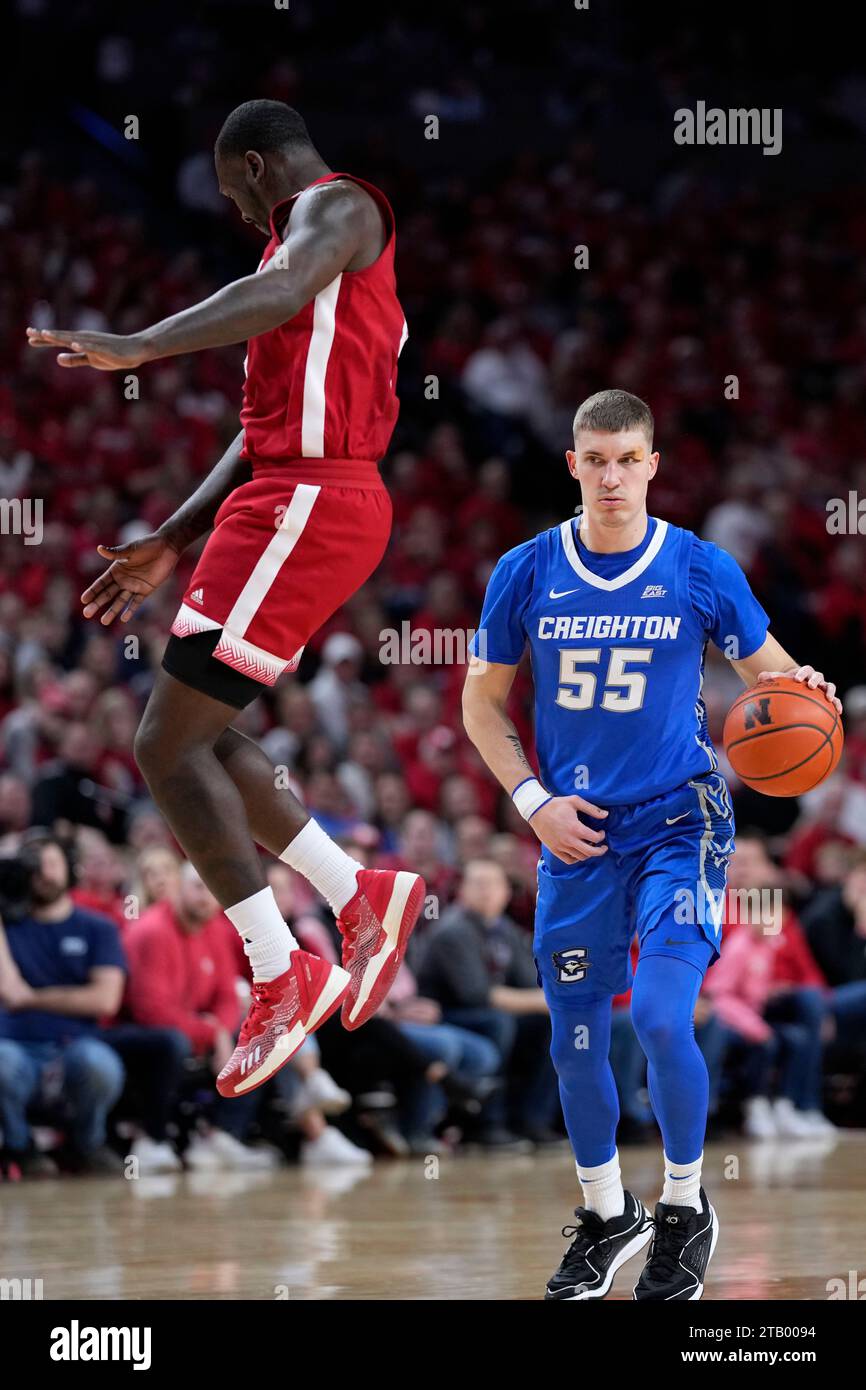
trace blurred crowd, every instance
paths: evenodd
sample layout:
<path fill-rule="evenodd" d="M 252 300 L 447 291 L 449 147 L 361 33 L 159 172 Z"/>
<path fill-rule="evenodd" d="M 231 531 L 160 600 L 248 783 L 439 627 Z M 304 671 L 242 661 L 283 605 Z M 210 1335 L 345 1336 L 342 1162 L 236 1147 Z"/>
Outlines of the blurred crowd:
<path fill-rule="evenodd" d="M 162 835 L 136 849 L 112 844 L 101 830 L 59 821 L 60 830 L 23 829 L 12 842 L 17 853 L 0 861 L 0 887 L 7 921 L 0 934 L 0 1175 L 15 1180 L 73 1173 L 145 1175 L 182 1170 L 266 1170 L 288 1160 L 319 1168 L 369 1166 L 375 1157 L 424 1156 L 471 1145 L 506 1154 L 564 1144 L 557 1087 L 549 1056 L 550 1029 L 531 954 L 531 887 L 507 833 L 475 845 L 478 827 L 466 824 L 452 860 L 437 851 L 435 818 L 412 811 L 387 862 L 423 868 L 444 896 L 431 895 L 398 979 L 381 1011 L 359 1033 L 347 1033 L 336 1018 L 328 1021 L 272 1080 L 238 1101 L 217 1097 L 212 1082 L 232 1052 L 251 984 L 240 938 L 194 869 Z M 729 877 L 723 957 L 708 974 L 696 1008 L 696 1036 L 709 1068 L 711 1135 L 739 1127 L 752 1139 L 823 1137 L 866 1118 L 866 851 L 825 841 L 820 882 L 772 859 L 762 834 L 747 829 L 739 838 Z M 644 1057 L 631 1023 L 628 993 L 614 1000 L 611 1058 L 621 1106 L 620 1143 L 644 1142 L 654 1134 Z M 272 862 L 267 873 L 279 906 L 305 950 L 338 961 L 340 939 L 331 913 L 283 863 Z M 363 863 L 384 862 L 367 837 L 345 837 L 346 847 Z"/>
<path fill-rule="evenodd" d="M 270 1082 L 238 1100 L 215 1096 L 212 1081 L 231 1054 L 249 990 L 248 964 L 238 935 L 192 866 L 166 845 L 154 844 L 134 854 L 117 849 L 97 830 L 79 827 L 77 834 L 25 831 L 15 858 L 0 862 L 7 920 L 0 934 L 0 1115 L 3 1172 L 10 1178 L 123 1172 L 123 1157 L 136 1163 L 133 1175 L 181 1169 L 266 1169 L 289 1157 L 309 1166 L 367 1166 L 375 1154 L 396 1157 L 472 1142 L 511 1153 L 561 1141 L 546 1015 L 525 932 L 504 916 L 511 889 L 505 871 L 495 860 L 479 858 L 465 863 L 453 904 L 433 931 L 425 921 L 385 1005 L 357 1036 L 346 1032 L 337 1018 L 326 1023 Z M 317 904 L 304 906 L 295 874 L 279 862 L 267 870 L 278 904 L 305 949 L 339 960 L 339 940 L 334 921 Z M 370 857 L 365 845 L 351 845 L 362 861 Z"/>
<path fill-rule="evenodd" d="M 384 1013 L 346 1045 L 338 1026 L 327 1025 L 255 1104 L 215 1102 L 212 1081 L 243 1008 L 245 971 L 234 934 L 157 814 L 131 754 L 133 736 L 196 551 L 122 630 L 81 620 L 79 595 L 105 566 L 94 547 L 152 531 L 188 495 L 237 431 L 243 349 L 153 363 L 131 378 L 64 369 L 23 343 L 26 324 L 135 330 L 199 299 L 256 264 L 256 245 L 232 229 L 201 149 L 174 152 L 181 219 L 152 232 L 145 216 L 116 207 L 92 177 L 64 177 L 33 152 L 7 171 L 0 201 L 0 707 L 0 854 L 21 856 L 33 827 L 48 827 L 58 840 L 29 846 L 40 887 L 21 924 L 9 918 L 0 1033 L 1 1124 L 14 1171 L 111 1165 L 127 1150 L 148 1166 L 270 1164 L 281 1154 L 325 1164 L 476 1142 L 511 1150 L 563 1140 L 530 944 L 538 846 L 461 731 L 459 705 L 464 653 L 495 558 L 525 537 L 567 516 L 578 501 L 562 461 L 577 403 L 611 384 L 635 391 L 652 404 L 662 458 L 649 509 L 722 545 L 743 565 L 782 645 L 835 680 L 845 704 L 846 752 L 834 778 L 797 802 L 759 797 L 730 778 L 740 835 L 731 881 L 743 889 L 780 888 L 785 906 L 773 932 L 730 924 L 729 949 L 707 979 L 696 1024 L 710 1066 L 714 1120 L 761 1136 L 866 1122 L 862 1075 L 866 1038 L 866 569 L 856 521 L 840 534 L 827 529 L 827 501 L 866 495 L 866 201 L 854 185 L 784 197 L 752 181 L 724 188 L 700 165 L 673 166 L 644 198 L 617 191 L 592 139 L 564 134 L 553 150 L 438 174 L 432 188 L 373 131 L 355 140 L 352 169 L 382 182 L 398 210 L 398 283 L 411 334 L 400 364 L 401 419 L 384 471 L 394 502 L 394 540 L 378 573 L 308 646 L 299 672 L 238 717 L 237 726 L 259 740 L 324 827 L 368 864 L 408 865 L 425 875 L 431 896 L 413 956 Z M 323 952 L 337 950 L 333 921 L 302 880 L 273 864 L 270 877 L 294 933 Z M 626 1000 L 619 1001 L 614 1055 L 625 1124 L 640 1138 L 652 1121 Z M 251 90 L 224 99 L 201 54 L 189 67 L 189 90 L 223 110 L 247 94 L 304 101 L 303 75 L 264 56 Z M 709 652 L 704 693 L 715 743 L 740 682 L 721 656 Z M 461 76 L 435 99 L 467 131 L 484 118 L 484 89 Z M 52 973 L 25 934 L 68 919 L 70 948 Z M 101 46 L 94 78 L 105 90 L 129 69 L 133 51 Z M 532 755 L 531 681 L 523 668 L 514 687 L 514 722 Z M 457 634 L 451 657 L 411 660 L 416 637 Z M 39 534 L 15 534 L 13 499 L 39 499 Z M 86 985 L 85 961 L 105 984 L 76 1009 L 55 992 Z M 665 110 L 677 93 L 674 62 L 655 80 Z M 20 1022 L 35 1011 L 56 1017 L 39 1037 Z M 50 991 L 51 1008 L 28 1009 L 26 989 Z M 396 661 L 385 655 L 389 633 L 411 637 Z M 422 87 L 408 105 L 416 116 L 430 105 Z M 573 112 L 547 110 L 566 132 Z"/>

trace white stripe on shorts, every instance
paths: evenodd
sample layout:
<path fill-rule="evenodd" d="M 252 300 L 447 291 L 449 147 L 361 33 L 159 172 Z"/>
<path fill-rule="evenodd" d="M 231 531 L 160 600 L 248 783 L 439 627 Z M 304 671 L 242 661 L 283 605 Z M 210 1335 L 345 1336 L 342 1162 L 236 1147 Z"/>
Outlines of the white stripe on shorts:
<path fill-rule="evenodd" d="M 336 328 L 336 308 L 342 277 L 341 273 L 314 298 L 313 327 L 306 360 L 301 431 L 301 454 L 305 457 L 323 458 L 326 408 L 325 379 Z"/>
<path fill-rule="evenodd" d="M 291 501 L 274 535 L 259 558 L 223 626 L 231 635 L 239 638 L 243 637 L 284 563 L 295 547 L 305 527 L 320 489 L 318 485 L 300 483 L 295 486 Z"/>
<path fill-rule="evenodd" d="M 698 797 L 700 808 L 704 823 L 704 830 L 701 838 L 699 854 L 699 877 L 710 919 L 717 938 L 721 930 L 726 899 L 727 870 L 725 869 L 721 890 L 713 890 L 709 884 L 706 867 L 707 852 L 729 853 L 730 841 L 723 847 L 716 845 L 712 814 L 713 809 L 719 814 L 729 812 L 730 802 L 726 808 L 724 804 L 727 794 L 727 788 L 723 781 L 724 795 L 720 798 L 722 806 L 714 806 L 710 789 L 699 781 L 690 781 L 688 785 L 694 789 Z"/>

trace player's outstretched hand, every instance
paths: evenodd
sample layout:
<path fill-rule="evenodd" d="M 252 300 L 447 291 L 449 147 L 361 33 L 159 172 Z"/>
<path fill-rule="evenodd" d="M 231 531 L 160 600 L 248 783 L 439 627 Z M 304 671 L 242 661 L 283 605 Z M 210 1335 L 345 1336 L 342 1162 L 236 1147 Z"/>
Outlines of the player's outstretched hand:
<path fill-rule="evenodd" d="M 588 858 L 597 857 L 607 852 L 607 845 L 602 843 L 605 837 L 603 831 L 595 830 L 582 823 L 579 817 L 580 811 L 602 819 L 609 813 L 578 795 L 564 797 L 554 797 L 540 808 L 532 817 L 529 823 L 542 843 L 564 862 L 571 865 Z"/>
<path fill-rule="evenodd" d="M 55 347 L 65 349 L 58 354 L 57 361 L 63 367 L 88 366 L 95 369 L 107 371 L 135 368 L 150 359 L 142 335 L 118 335 L 100 332 L 51 330 L 39 330 L 28 326 L 26 331 L 29 347 Z"/>
<path fill-rule="evenodd" d="M 823 674 L 810 665 L 804 665 L 788 672 L 777 671 L 765 671 L 758 674 L 757 683 L 768 680 L 784 677 L 803 682 L 813 689 L 819 689 L 823 690 L 828 700 L 832 702 L 840 715 L 843 711 L 842 701 L 835 694 L 836 688 L 835 684 L 827 681 Z"/>
<path fill-rule="evenodd" d="M 128 543 L 112 547 L 99 545 L 96 550 L 104 558 L 112 561 L 108 569 L 81 594 L 84 618 L 91 618 L 102 608 L 101 624 L 108 626 L 119 613 L 125 623 L 140 605 L 174 571 L 179 555 L 160 534 L 152 534 Z"/>

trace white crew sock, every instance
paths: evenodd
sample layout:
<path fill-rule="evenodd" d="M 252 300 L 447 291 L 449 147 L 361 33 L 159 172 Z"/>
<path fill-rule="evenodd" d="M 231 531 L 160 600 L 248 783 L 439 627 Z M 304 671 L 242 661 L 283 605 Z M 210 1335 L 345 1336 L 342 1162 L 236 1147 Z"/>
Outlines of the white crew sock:
<path fill-rule="evenodd" d="M 344 852 L 311 817 L 278 857 L 307 879 L 326 900 L 336 916 L 357 892 L 356 875 L 364 866 Z"/>
<path fill-rule="evenodd" d="M 665 1154 L 665 1177 L 663 1190 L 660 1200 L 664 1204 L 689 1206 L 697 1211 L 701 1210 L 700 1192 L 703 1151 L 693 1163 L 681 1165 L 673 1164 Z"/>
<path fill-rule="evenodd" d="M 244 942 L 244 951 L 250 962 L 255 983 L 270 981 L 285 973 L 291 966 L 291 952 L 298 948 L 298 944 L 278 908 L 272 889 L 269 885 L 225 911 Z"/>
<path fill-rule="evenodd" d="M 584 1198 L 584 1204 L 589 1211 L 595 1212 L 605 1221 L 624 1214 L 624 1191 L 622 1186 L 618 1152 L 606 1163 L 592 1167 L 586 1167 L 576 1164 L 577 1172 Z"/>

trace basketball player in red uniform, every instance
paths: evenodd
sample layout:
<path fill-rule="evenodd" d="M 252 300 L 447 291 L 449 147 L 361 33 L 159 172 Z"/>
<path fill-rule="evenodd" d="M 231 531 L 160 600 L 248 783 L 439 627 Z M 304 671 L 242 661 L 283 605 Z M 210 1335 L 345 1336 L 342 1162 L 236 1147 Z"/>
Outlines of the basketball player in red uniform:
<path fill-rule="evenodd" d="M 239 932 L 254 975 L 253 999 L 236 1047 L 216 1081 L 222 1095 L 240 1095 L 265 1082 L 340 1005 L 344 1026 L 357 1029 L 376 1011 L 391 986 L 424 899 L 425 881 L 413 873 L 364 869 L 330 838 L 289 791 L 277 787 L 274 767 L 258 745 L 230 726 L 238 711 L 297 664 L 306 641 L 377 569 L 390 535 L 391 504 L 376 467 L 387 449 L 397 417 L 396 368 L 407 330 L 394 283 L 394 216 L 382 192 L 352 175 L 331 172 L 315 149 L 299 113 L 277 101 L 247 101 L 228 116 L 215 145 L 219 189 L 268 240 L 258 271 L 182 312 L 134 335 L 27 329 L 31 346 L 59 347 L 62 366 L 129 371 L 156 359 L 249 340 L 240 434 L 195 493 L 156 533 L 125 545 L 98 548 L 110 567 L 82 594 L 84 616 L 126 622 L 154 589 L 168 578 L 184 548 L 213 528 L 185 593 L 135 743 L 136 757 L 153 797 L 186 853 Z M 342 969 L 299 949 L 266 881 L 256 842 L 302 873 L 330 903 L 342 934 Z"/>

